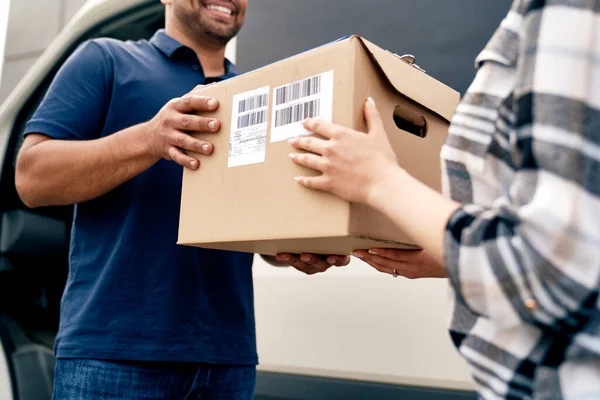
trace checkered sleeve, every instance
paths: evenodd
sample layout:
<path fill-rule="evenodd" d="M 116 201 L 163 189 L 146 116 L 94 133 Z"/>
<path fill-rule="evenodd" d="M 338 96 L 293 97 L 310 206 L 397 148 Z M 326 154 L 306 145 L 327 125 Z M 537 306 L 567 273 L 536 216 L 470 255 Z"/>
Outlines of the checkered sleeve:
<path fill-rule="evenodd" d="M 450 281 L 460 301 L 476 314 L 490 319 L 500 327 L 511 328 L 524 322 L 562 334 L 572 334 L 583 329 L 597 311 L 600 277 L 600 0 L 532 0 L 522 2 L 521 46 L 518 50 L 517 76 L 511 104 L 515 117 L 502 152 L 488 153 L 485 162 L 498 170 L 514 169 L 514 177 L 489 208 L 468 203 L 454 213 L 447 224 L 445 247 L 445 259 Z"/>

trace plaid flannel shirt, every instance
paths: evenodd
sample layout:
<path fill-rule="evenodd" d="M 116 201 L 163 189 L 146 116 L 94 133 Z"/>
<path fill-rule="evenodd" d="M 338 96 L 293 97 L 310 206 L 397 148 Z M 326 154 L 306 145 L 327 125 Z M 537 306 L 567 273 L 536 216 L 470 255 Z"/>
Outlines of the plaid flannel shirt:
<path fill-rule="evenodd" d="M 446 232 L 445 258 L 455 305 L 450 330 L 453 341 L 468 363 L 482 399 L 600 399 L 600 123 L 600 0 L 516 0 L 499 28 L 476 60 L 477 75 L 456 111 L 442 155 L 444 194 L 465 204 L 451 216 Z"/>

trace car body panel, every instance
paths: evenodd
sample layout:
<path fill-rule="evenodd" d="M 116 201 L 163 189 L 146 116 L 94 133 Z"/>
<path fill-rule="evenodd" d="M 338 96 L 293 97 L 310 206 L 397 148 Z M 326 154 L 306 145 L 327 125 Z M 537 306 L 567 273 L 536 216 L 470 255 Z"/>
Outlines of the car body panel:
<path fill-rule="evenodd" d="M 6 351 L 2 342 L 0 340 L 0 399 L 4 399 L 9 400 L 13 398 L 13 392 L 11 379 L 8 366 L 8 361 L 5 356 Z"/>

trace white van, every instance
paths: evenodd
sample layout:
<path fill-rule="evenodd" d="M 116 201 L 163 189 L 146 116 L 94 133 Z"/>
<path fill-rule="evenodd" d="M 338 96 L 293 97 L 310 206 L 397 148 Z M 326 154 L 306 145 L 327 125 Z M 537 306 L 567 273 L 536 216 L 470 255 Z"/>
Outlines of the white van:
<path fill-rule="evenodd" d="M 454 349 L 446 329 L 448 316 L 447 285 L 443 280 L 410 281 L 381 274 L 356 260 L 347 268 L 337 268 L 319 276 L 305 276 L 292 269 L 268 266 L 257 256 L 254 270 L 258 345 L 260 361 L 256 398 L 297 400 L 314 399 L 474 399 L 473 386 L 465 365 Z M 164 24 L 164 9 L 158 0 L 97 0 L 89 2 L 71 21 L 36 63 L 0 108 L 0 400 L 51 400 L 54 361 L 52 347 L 57 328 L 60 299 L 66 278 L 68 242 L 72 207 L 57 207 L 29 210 L 19 201 L 14 184 L 14 167 L 23 127 L 41 99 L 58 68 L 79 43 L 94 36 L 127 39 L 148 38 Z M 445 2 L 438 0 L 250 0 L 246 25 L 237 40 L 228 48 L 227 55 L 244 72 L 352 33 L 357 33 L 394 52 L 415 54 L 419 65 L 437 78 L 463 93 L 474 74 L 473 60 L 510 6 L 510 0 Z"/>

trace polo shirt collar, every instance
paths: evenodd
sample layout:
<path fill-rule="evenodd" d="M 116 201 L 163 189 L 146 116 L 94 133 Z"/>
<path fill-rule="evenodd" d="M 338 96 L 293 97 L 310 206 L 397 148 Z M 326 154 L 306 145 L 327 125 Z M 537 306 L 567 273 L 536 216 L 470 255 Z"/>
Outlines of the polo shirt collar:
<path fill-rule="evenodd" d="M 181 48 L 185 48 L 186 46 L 178 42 L 178 41 L 166 34 L 164 29 L 159 29 L 153 36 L 150 40 L 151 45 L 152 44 L 168 57 L 172 58 L 174 54 L 177 50 Z"/>
<path fill-rule="evenodd" d="M 150 40 L 150 43 L 153 45 L 169 58 L 172 58 L 179 49 L 188 47 L 166 34 L 165 29 L 159 29 L 153 36 Z M 234 64 L 227 59 L 225 59 L 225 76 L 233 76 L 238 74 L 237 70 Z"/>

